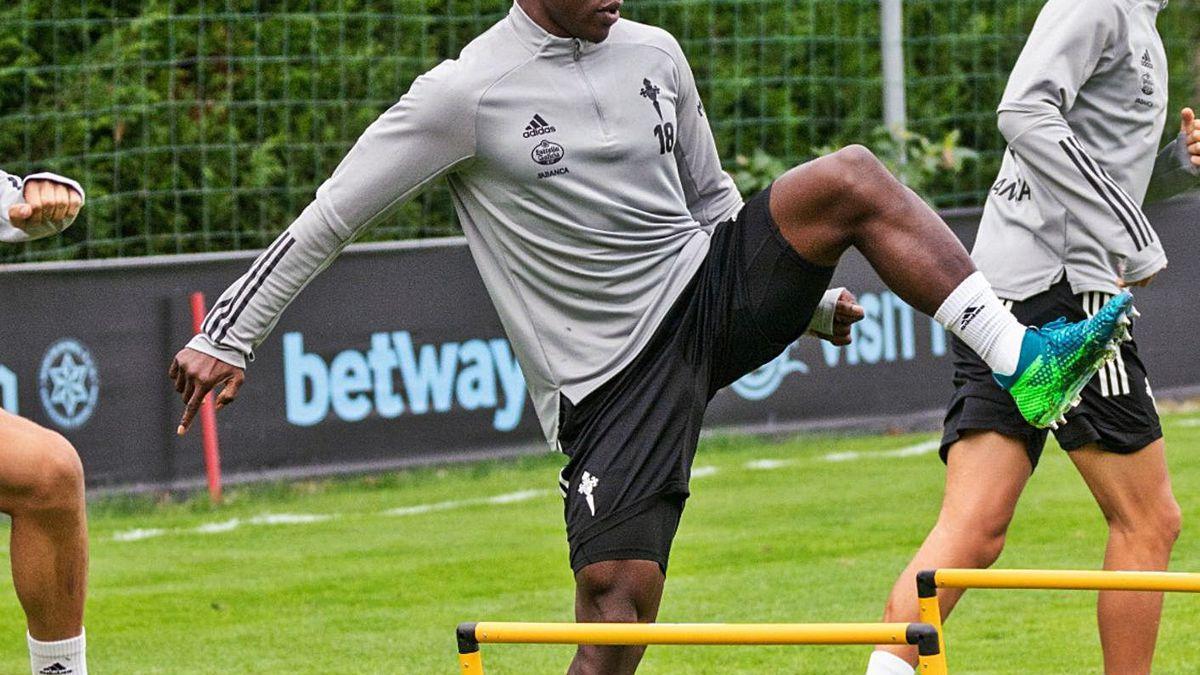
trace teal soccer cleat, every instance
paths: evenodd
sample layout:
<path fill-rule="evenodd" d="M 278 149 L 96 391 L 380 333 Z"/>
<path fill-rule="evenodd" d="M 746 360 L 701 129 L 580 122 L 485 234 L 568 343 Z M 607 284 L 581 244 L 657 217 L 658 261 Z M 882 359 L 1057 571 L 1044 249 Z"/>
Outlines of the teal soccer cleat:
<path fill-rule="evenodd" d="M 1090 319 L 1069 324 L 1062 318 L 1041 328 L 1031 328 L 1026 332 L 1017 371 L 1011 376 L 994 375 L 997 382 L 1012 395 L 1023 417 L 1035 427 L 1056 429 L 1065 422 L 1065 413 L 1081 402 L 1080 392 L 1103 365 L 1116 356 L 1120 343 L 1130 339 L 1131 316 L 1136 316 L 1130 292 L 1123 292 L 1113 298 Z"/>

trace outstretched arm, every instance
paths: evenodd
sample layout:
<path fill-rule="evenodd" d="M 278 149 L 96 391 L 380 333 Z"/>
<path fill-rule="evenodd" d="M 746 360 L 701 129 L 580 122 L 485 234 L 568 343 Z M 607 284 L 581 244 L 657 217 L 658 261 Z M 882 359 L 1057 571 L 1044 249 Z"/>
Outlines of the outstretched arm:
<path fill-rule="evenodd" d="M 253 359 L 253 349 L 265 339 L 291 301 L 364 230 L 437 178 L 475 156 L 474 103 L 454 94 L 453 62 L 446 62 L 416 80 L 408 93 L 366 130 L 329 179 L 317 190 L 316 198 L 235 283 L 222 294 L 202 324 L 202 329 L 175 358 L 169 374 L 187 406 L 177 432 L 185 433 L 207 392 L 224 385 L 217 402 L 220 408 L 235 399 L 247 361 Z"/>
<path fill-rule="evenodd" d="M 1091 76 L 1119 33 L 1120 15 L 1114 3 L 1085 3 L 1074 0 L 1050 0 L 1042 11 L 1009 80 L 999 111 L 998 127 L 1039 195 L 1039 208 L 1061 211 L 1067 219 L 1125 261 L 1125 281 L 1131 283 L 1148 279 L 1166 266 L 1166 257 L 1156 233 L 1137 202 L 1110 177 L 1070 128 L 1063 113 L 1071 108 L 1081 87 Z"/>
<path fill-rule="evenodd" d="M 29 241 L 57 234 L 68 228 L 74 221 L 84 202 L 84 191 L 76 181 L 50 173 L 37 173 L 23 179 L 0 171 L 0 242 L 15 243 Z"/>

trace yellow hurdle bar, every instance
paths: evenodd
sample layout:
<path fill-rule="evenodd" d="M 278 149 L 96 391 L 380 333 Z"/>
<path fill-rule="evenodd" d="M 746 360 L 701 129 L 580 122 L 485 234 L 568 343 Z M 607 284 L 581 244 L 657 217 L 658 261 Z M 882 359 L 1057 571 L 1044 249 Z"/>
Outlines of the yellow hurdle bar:
<path fill-rule="evenodd" d="M 937 653 L 939 637 L 935 628 L 925 624 L 883 623 L 799 624 L 686 624 L 481 622 L 460 624 L 457 631 L 461 672 L 467 675 L 483 674 L 482 657 L 478 646 L 482 643 L 566 644 L 582 645 L 841 645 L 910 644 L 918 646 L 922 661 L 921 675 L 946 675 L 944 670 L 931 669 L 925 662 Z"/>
<path fill-rule="evenodd" d="M 939 569 L 922 571 L 917 576 L 920 620 L 934 627 L 939 637 L 938 653 L 929 657 L 928 661 L 941 672 L 947 672 L 946 650 L 937 588 L 958 588 L 1111 591 L 1172 592 L 1200 593 L 1200 574 L 1139 571 L 1018 570 L 964 569 Z"/>
<path fill-rule="evenodd" d="M 939 569 L 934 572 L 934 584 L 940 588 L 1044 589 L 1055 590 L 1116 590 L 1200 593 L 1200 574 L 1136 571 L 1016 570 L 956 569 Z"/>

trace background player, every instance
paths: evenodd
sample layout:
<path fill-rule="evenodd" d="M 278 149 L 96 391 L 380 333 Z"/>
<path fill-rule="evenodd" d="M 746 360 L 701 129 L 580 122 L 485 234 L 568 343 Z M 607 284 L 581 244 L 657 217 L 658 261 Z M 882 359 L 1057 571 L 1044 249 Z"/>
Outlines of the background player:
<path fill-rule="evenodd" d="M 503 19 L 450 60 L 417 79 L 404 97 L 365 132 L 307 209 L 215 304 L 198 335 L 176 357 L 169 372 L 187 405 L 179 431 L 185 431 L 207 391 L 222 384 L 218 407 L 234 400 L 248 359 L 296 295 L 363 229 L 441 174 L 447 176 L 466 238 L 521 365 L 546 437 L 571 458 L 560 477 L 571 560 L 577 583 L 576 616 L 580 621 L 652 621 L 656 616 L 670 549 L 687 495 L 690 471 L 705 408 L 716 391 L 776 356 L 806 330 L 843 251 L 855 246 L 902 299 L 938 319 L 980 353 L 1032 418 L 1046 424 L 1060 416 L 1106 352 L 1129 305 L 1127 295 L 1109 305 L 1096 320 L 1049 332 L 1027 330 L 1004 308 L 951 231 L 919 197 L 895 180 L 866 148 L 851 147 L 791 170 L 745 205 L 721 165 L 693 76 L 678 44 L 666 31 L 620 19 L 620 0 L 520 0 Z M 621 673 L 635 670 L 641 648 L 581 647 L 571 672 Z M 838 332 L 845 334 L 862 311 L 846 305 Z"/>
<path fill-rule="evenodd" d="M 1147 285 L 1167 264 L 1161 243 L 1141 209 L 1142 199 L 1161 199 L 1197 185 L 1200 172 L 1200 134 L 1192 109 L 1183 109 L 1180 135 L 1156 156 L 1167 116 L 1166 56 L 1155 23 L 1164 2 L 1140 0 L 1051 0 L 1044 8 L 1012 73 L 999 112 L 999 128 L 1010 144 L 986 208 L 972 257 L 1021 321 L 1039 325 L 1063 315 L 1074 320 L 1091 314 L 1121 287 Z M 998 558 L 1017 501 L 1040 456 L 1048 433 L 1026 424 L 1005 393 L 995 386 L 985 365 L 958 340 L 954 343 L 956 392 L 946 416 L 941 456 L 947 463 L 946 489 L 939 520 L 891 592 L 885 615 L 887 621 L 918 620 L 914 573 L 938 567 L 987 567 Z M 1131 340 L 1083 391 L 1083 402 L 1054 433 L 1096 498 L 1110 528 L 1104 569 L 1165 570 L 1182 519 L 1169 480 L 1160 425 L 1146 371 Z M 1101 592 L 1098 617 L 1107 673 L 1134 675 L 1150 671 L 1161 611 L 1161 594 Z M 913 673 L 916 651 L 880 646 L 867 670 L 870 675 Z M 962 591 L 940 590 L 942 611 L 950 612 Z"/>
<path fill-rule="evenodd" d="M 12 518 L 10 552 L 14 587 L 27 619 L 31 669 L 34 675 L 87 675 L 83 622 L 88 553 L 83 469 L 76 451 L 65 438 L 30 421 L 0 410 L 0 511 Z M 73 180 L 42 172 L 22 179 L 0 171 L 0 241 L 16 243 L 56 234 L 71 225 L 84 202 L 84 190 Z"/>

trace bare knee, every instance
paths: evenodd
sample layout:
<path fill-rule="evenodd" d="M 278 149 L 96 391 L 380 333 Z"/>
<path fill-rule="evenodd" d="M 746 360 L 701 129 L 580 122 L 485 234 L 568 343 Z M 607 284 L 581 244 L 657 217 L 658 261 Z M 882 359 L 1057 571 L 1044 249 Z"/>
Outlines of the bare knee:
<path fill-rule="evenodd" d="M 1182 531 L 1182 511 L 1173 494 L 1168 493 L 1153 503 L 1144 505 L 1132 513 L 1123 513 L 1105 514 L 1111 533 L 1115 536 L 1119 536 L 1130 542 L 1135 542 L 1148 549 L 1158 552 L 1170 552 Z"/>
<path fill-rule="evenodd" d="M 1010 521 L 1006 516 L 994 515 L 964 514 L 966 516 L 949 522 L 943 517 L 936 526 L 947 533 L 947 538 L 957 543 L 965 558 L 973 567 L 984 568 L 989 567 L 996 562 L 1002 553 L 1006 542 L 1007 529 Z"/>
<path fill-rule="evenodd" d="M 829 156 L 831 167 L 843 197 L 855 204 L 865 213 L 874 213 L 889 206 L 890 198 L 887 191 L 896 181 L 885 166 L 872 151 L 864 146 L 855 144 L 841 149 Z"/>
<path fill-rule="evenodd" d="M 76 451 L 69 441 L 60 434 L 49 430 L 43 430 L 36 439 L 37 445 L 34 452 L 30 453 L 32 466 L 22 472 L 27 484 L 18 487 L 23 497 L 16 506 L 25 510 L 44 511 L 61 511 L 81 508 L 84 494 L 84 476 L 82 464 Z"/>
<path fill-rule="evenodd" d="M 637 620 L 636 606 L 613 569 L 603 565 L 589 565 L 580 572 L 576 579 L 580 606 L 592 616 L 589 620 L 611 622 L 628 622 Z"/>

